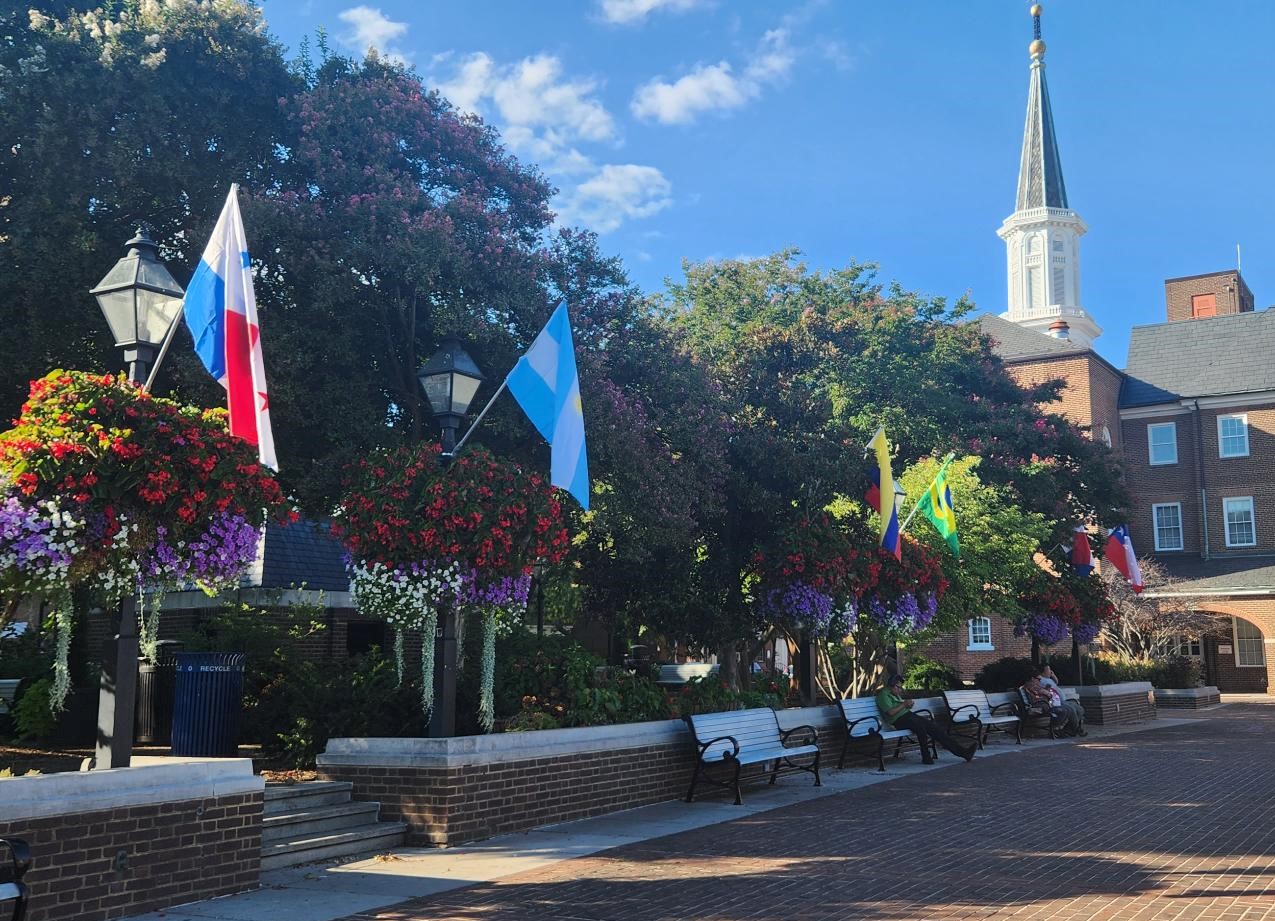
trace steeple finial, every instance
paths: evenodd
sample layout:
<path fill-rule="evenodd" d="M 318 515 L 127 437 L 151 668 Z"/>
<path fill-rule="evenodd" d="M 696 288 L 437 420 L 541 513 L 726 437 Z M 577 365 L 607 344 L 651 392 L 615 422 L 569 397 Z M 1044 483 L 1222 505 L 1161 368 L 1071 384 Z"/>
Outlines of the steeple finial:
<path fill-rule="evenodd" d="M 1043 59 L 1046 49 L 1046 45 L 1042 39 L 1041 28 L 1041 15 L 1044 7 L 1038 3 L 1031 6 L 1030 13 L 1033 19 L 1033 40 L 1029 47 L 1029 52 L 1033 60 Z"/>

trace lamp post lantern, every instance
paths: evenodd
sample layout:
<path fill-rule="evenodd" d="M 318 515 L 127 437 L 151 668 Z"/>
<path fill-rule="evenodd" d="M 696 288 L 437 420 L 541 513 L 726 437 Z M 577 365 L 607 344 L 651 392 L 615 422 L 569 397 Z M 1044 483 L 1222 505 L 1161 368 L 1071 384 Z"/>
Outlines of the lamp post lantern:
<path fill-rule="evenodd" d="M 456 337 L 446 337 L 440 344 L 436 352 L 419 368 L 418 377 L 442 433 L 442 457 L 444 465 L 450 463 L 457 444 L 457 431 L 484 377 L 477 365 Z M 430 737 L 451 737 L 455 736 L 456 688 L 458 666 L 457 643 L 458 628 L 456 607 L 452 604 L 443 609 L 435 639 L 435 694 L 429 729 Z"/>
<path fill-rule="evenodd" d="M 157 246 L 142 227 L 126 244 L 130 249 L 91 292 L 96 298 L 119 348 L 123 348 L 130 381 L 143 385 L 157 352 L 181 310 L 184 292 L 157 256 Z M 120 602 L 119 633 L 105 644 L 101 673 L 95 766 L 98 770 L 130 766 L 132 752 L 139 649 L 136 598 L 130 591 Z"/>
<path fill-rule="evenodd" d="M 159 349 L 181 310 L 184 291 L 158 258 L 156 245 L 144 228 L 139 228 L 134 237 L 125 243 L 130 248 L 91 292 L 96 298 L 114 337 L 116 346 L 123 349 L 130 379 L 135 383 L 143 383 Z"/>
<path fill-rule="evenodd" d="M 434 414 L 442 430 L 442 454 L 449 458 L 456 447 L 456 433 L 484 377 L 476 364 L 456 337 L 446 337 L 435 353 L 419 368 L 418 377 Z"/>

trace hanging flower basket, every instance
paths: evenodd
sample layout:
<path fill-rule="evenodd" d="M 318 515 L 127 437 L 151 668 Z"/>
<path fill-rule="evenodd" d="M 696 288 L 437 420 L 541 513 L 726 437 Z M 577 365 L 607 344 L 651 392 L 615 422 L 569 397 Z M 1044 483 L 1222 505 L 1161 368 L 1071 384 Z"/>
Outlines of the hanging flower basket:
<path fill-rule="evenodd" d="M 52 702 L 59 708 L 69 687 L 64 653 L 69 642 L 71 590 L 83 585 L 112 606 L 123 593 L 157 592 L 194 582 L 210 592 L 237 583 L 256 556 L 261 528 L 271 514 L 295 520 L 271 471 L 258 463 L 254 446 L 229 434 L 224 410 L 201 410 L 155 397 L 121 377 L 57 370 L 33 383 L 15 427 L 0 435 L 0 489 L 4 494 L 0 519 L 0 589 L 10 598 L 35 595 L 51 602 L 59 632 L 59 657 Z M 139 605 L 144 646 L 153 645 L 159 602 L 154 599 L 150 615 Z"/>
<path fill-rule="evenodd" d="M 460 615 L 476 615 L 483 631 L 483 657 L 479 717 L 486 730 L 493 724 L 494 636 L 525 610 L 533 561 L 560 562 L 570 547 L 560 504 L 543 478 L 529 473 L 481 448 L 470 449 L 443 469 L 437 444 L 406 447 L 362 461 L 347 472 L 347 488 L 336 529 L 351 559 L 357 605 L 368 616 L 384 619 L 395 628 L 400 672 L 403 631 L 419 630 L 423 633 L 421 677 L 422 706 L 428 716 L 433 704 L 433 635 L 441 609 L 453 604 Z"/>
<path fill-rule="evenodd" d="M 1031 582 L 1020 598 L 1020 604 L 1029 613 L 1016 623 L 1014 630 L 1016 636 L 1029 636 L 1043 645 L 1053 645 L 1071 636 L 1080 644 L 1092 642 L 1102 628 L 1102 623 L 1111 617 L 1114 610 L 1101 580 L 1095 575 L 1080 577 L 1068 575 L 1055 576 L 1042 570 Z"/>

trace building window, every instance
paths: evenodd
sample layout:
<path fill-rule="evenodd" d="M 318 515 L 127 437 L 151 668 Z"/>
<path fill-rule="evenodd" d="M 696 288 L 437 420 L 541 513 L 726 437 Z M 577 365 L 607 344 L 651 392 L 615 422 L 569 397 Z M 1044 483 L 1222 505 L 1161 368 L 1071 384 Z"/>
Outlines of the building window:
<path fill-rule="evenodd" d="M 1216 316 L 1216 294 L 1202 294 L 1192 296 L 1191 302 L 1193 318 L 1200 318 Z"/>
<path fill-rule="evenodd" d="M 1160 551 L 1174 551 L 1183 549 L 1183 536 L 1181 512 L 1181 505 L 1177 503 L 1168 503 L 1152 505 L 1155 537 L 1155 550 Z"/>
<path fill-rule="evenodd" d="M 391 649 L 392 637 L 387 624 L 383 621 L 372 621 L 352 620 L 347 625 L 346 651 L 349 656 L 367 655 L 375 648 L 386 654 Z"/>
<path fill-rule="evenodd" d="M 1239 667 L 1264 667 L 1265 663 L 1262 633 L 1256 626 L 1242 618 L 1234 617 L 1233 621 L 1235 665 Z"/>
<path fill-rule="evenodd" d="M 1246 414 L 1220 415 L 1217 420 L 1219 447 L 1219 457 L 1224 458 L 1249 456 L 1249 444 Z"/>
<path fill-rule="evenodd" d="M 1176 464 L 1178 460 L 1176 433 L 1176 422 L 1149 424 L 1147 428 L 1149 452 L 1149 463 L 1155 465 Z"/>
<path fill-rule="evenodd" d="M 978 617 L 968 620 L 968 642 L 967 651 L 990 651 L 994 649 L 991 633 L 991 622 L 989 617 Z"/>
<path fill-rule="evenodd" d="M 1253 499 L 1249 497 L 1223 498 L 1223 505 L 1226 531 L 1225 538 L 1227 547 L 1248 547 L 1256 545 Z"/>
<path fill-rule="evenodd" d="M 1202 644 L 1200 638 L 1194 638 L 1183 635 L 1178 635 L 1171 638 L 1168 644 L 1167 652 L 1172 655 L 1201 659 L 1202 653 Z"/>

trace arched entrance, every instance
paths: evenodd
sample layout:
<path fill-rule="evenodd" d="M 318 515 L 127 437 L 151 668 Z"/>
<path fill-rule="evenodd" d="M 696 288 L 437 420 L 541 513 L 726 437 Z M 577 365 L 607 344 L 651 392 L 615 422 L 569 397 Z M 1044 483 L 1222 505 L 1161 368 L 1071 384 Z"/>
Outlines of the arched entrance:
<path fill-rule="evenodd" d="M 1269 688 L 1266 638 L 1260 624 L 1239 615 L 1228 616 L 1230 630 L 1220 635 L 1206 638 L 1204 649 L 1205 683 L 1215 685 L 1223 692 L 1238 693 L 1267 693 Z"/>

